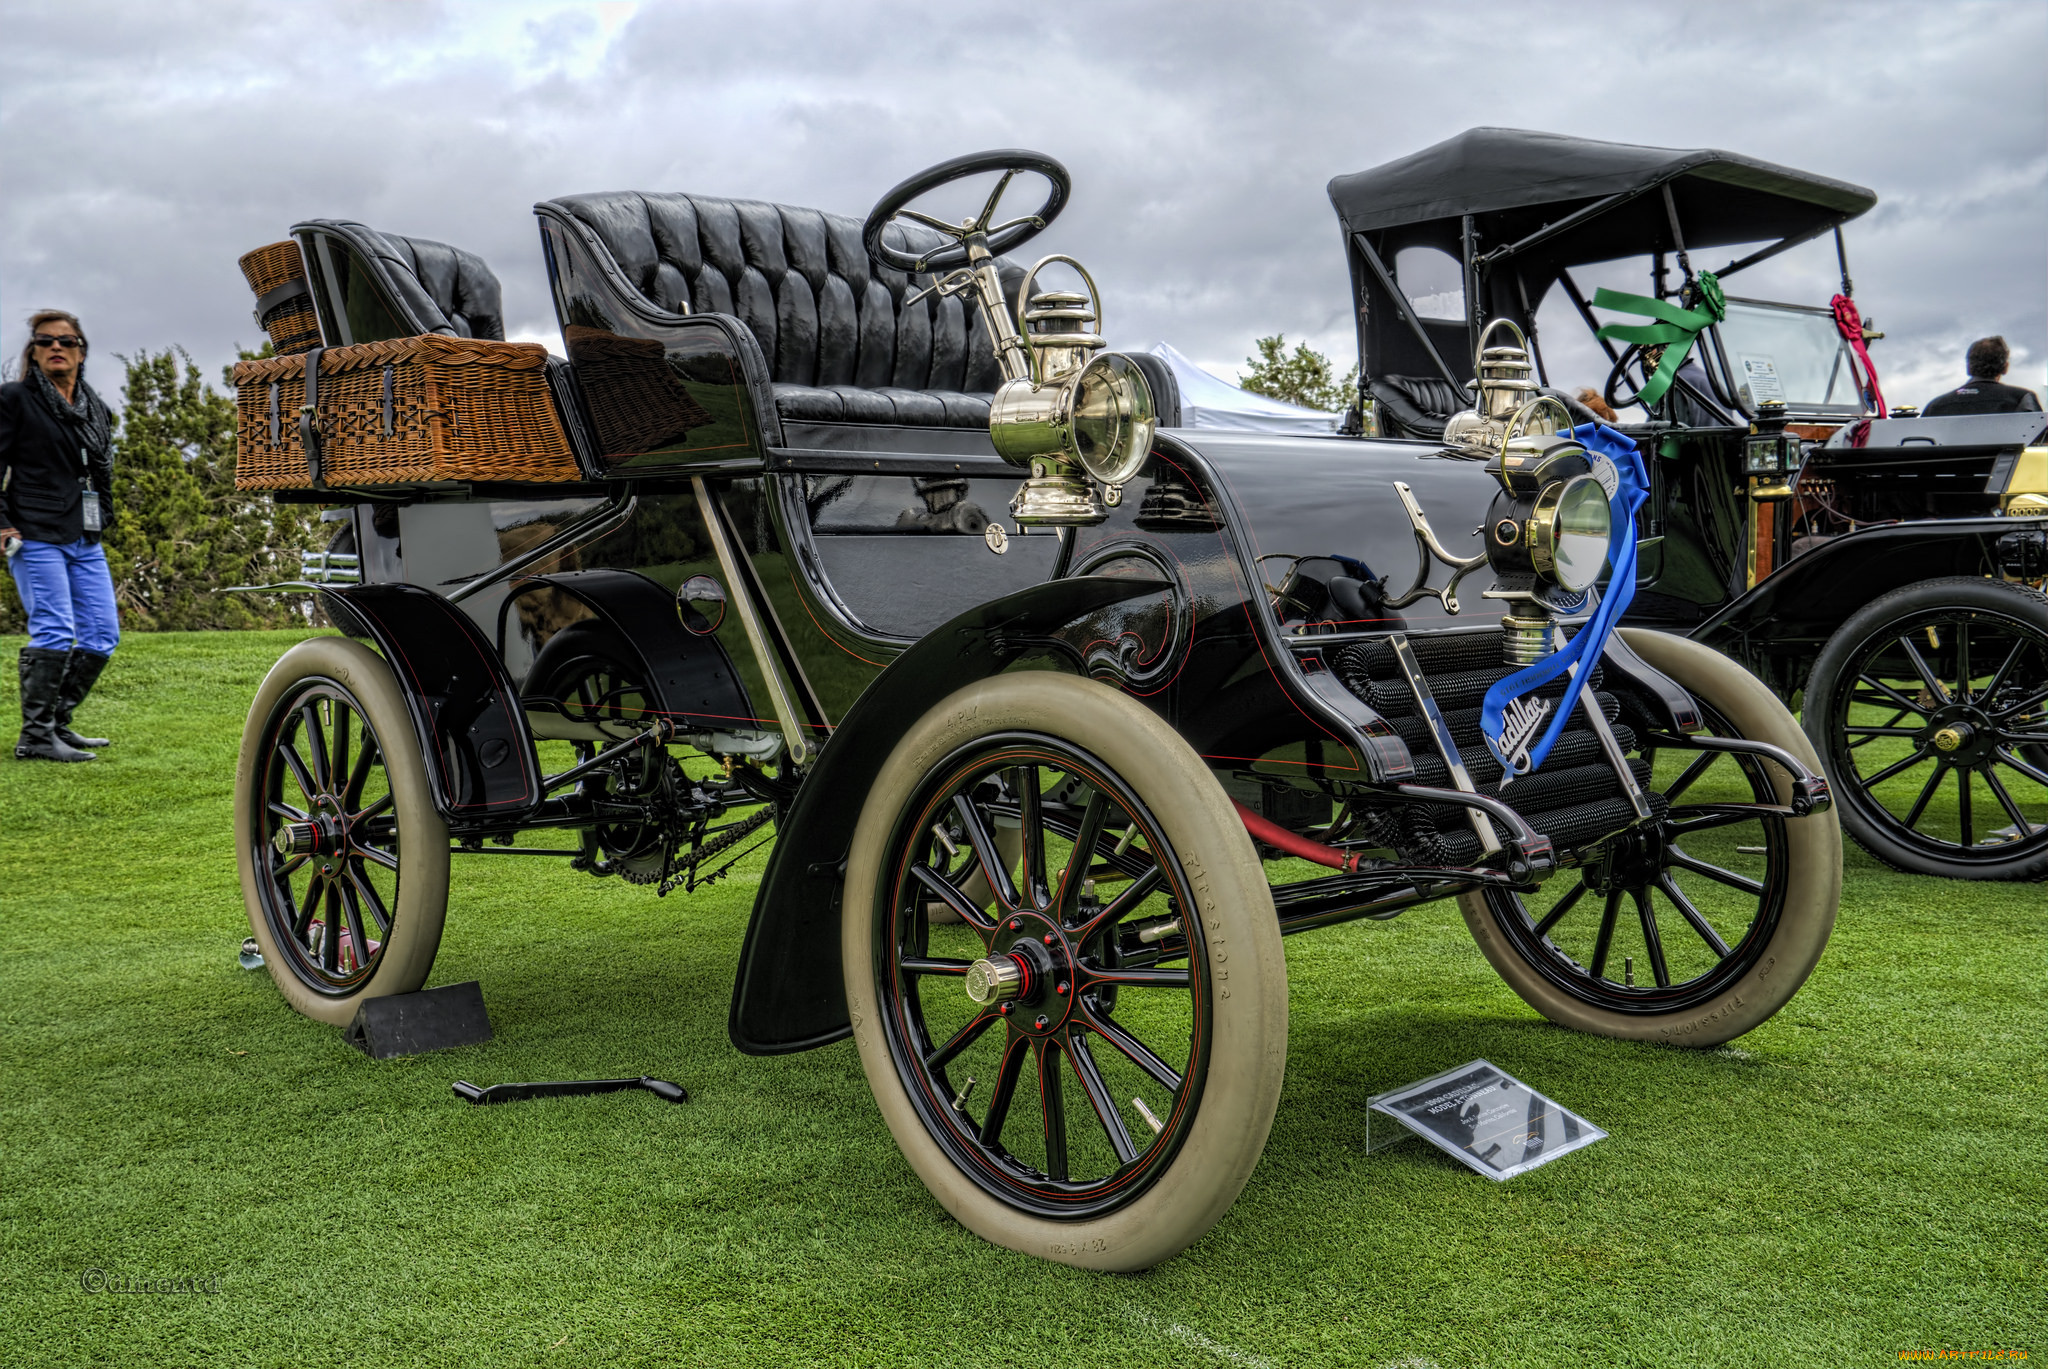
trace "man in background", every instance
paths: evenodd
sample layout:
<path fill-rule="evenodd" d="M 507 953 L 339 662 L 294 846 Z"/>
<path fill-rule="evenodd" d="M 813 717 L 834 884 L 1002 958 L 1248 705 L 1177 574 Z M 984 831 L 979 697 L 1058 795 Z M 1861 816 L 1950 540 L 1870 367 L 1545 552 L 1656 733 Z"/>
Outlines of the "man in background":
<path fill-rule="evenodd" d="M 1924 407 L 1921 414 L 1928 417 L 1963 414 L 2002 413 L 2039 410 L 2043 407 L 2033 390 L 1999 383 L 2010 365 L 2009 347 L 2001 336 L 1978 339 L 1968 347 L 1966 360 L 1969 378 L 1964 385 L 1937 397 Z"/>

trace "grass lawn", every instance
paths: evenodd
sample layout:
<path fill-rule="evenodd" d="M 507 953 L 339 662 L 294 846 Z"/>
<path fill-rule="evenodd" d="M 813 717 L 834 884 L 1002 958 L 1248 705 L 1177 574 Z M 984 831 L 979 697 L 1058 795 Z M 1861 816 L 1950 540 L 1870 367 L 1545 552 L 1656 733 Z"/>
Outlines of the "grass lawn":
<path fill-rule="evenodd" d="M 1920 1348 L 2048 1350 L 2048 1140 L 2043 999 L 2048 899 L 2041 886 L 1954 884 L 1891 874 L 1852 847 L 1835 941 L 1801 996 L 1734 1047 L 1700 1054 L 1579 1036 L 1548 1026 L 1498 982 L 1447 903 L 1288 940 L 1293 1032 L 1285 1095 L 1264 1161 L 1223 1223 L 1187 1253 L 1140 1277 L 1087 1274 L 991 1248 L 949 1220 L 896 1153 L 848 1043 L 789 1058 L 745 1058 L 725 1037 L 731 977 L 761 861 L 705 893 L 666 898 L 549 863 L 456 857 L 456 887 L 433 984 L 481 979 L 498 1035 L 488 1046 L 380 1064 L 285 1008 L 266 975 L 235 966 L 246 929 L 230 837 L 231 773 L 244 707 L 292 632 L 131 636 L 79 723 L 118 742 L 91 766 L 0 764 L 0 1141 L 4 1156 L 4 1365 L 944 1364 L 949 1365 L 1878 1365 Z M 1582 1112 L 1612 1138 L 1503 1185 L 1483 1180 L 1417 1142 L 1366 1155 L 1366 1096 L 1482 1055 Z M 682 1081 L 694 1101 L 677 1107 L 642 1093 L 469 1108 L 448 1084 L 646 1073 Z M 92 1268 L 120 1277 L 218 1276 L 212 1294 L 88 1294 L 80 1280 Z M 12 738 L 14 638 L 4 638 L 0 703 Z"/>

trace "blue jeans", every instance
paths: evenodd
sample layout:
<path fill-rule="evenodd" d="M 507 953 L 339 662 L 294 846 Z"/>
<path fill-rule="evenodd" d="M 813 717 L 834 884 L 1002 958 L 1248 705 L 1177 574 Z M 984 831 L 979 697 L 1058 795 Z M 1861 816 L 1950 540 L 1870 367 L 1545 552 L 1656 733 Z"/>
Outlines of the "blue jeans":
<path fill-rule="evenodd" d="M 110 656 L 120 638 L 115 594 L 102 546 L 82 540 L 63 545 L 24 539 L 20 551 L 7 562 L 29 617 L 29 647 L 65 651 L 75 648 Z"/>

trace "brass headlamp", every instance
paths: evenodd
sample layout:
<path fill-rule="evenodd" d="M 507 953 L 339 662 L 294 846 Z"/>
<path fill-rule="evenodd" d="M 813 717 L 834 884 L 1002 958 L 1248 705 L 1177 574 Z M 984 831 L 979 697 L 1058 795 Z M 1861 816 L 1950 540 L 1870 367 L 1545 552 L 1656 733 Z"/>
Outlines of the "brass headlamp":
<path fill-rule="evenodd" d="M 1509 601 L 1503 624 L 1508 634 L 1508 660 L 1527 665 L 1553 648 L 1551 612 L 1573 607 L 1605 570 L 1612 515 L 1609 490 L 1600 482 L 1585 447 L 1568 436 L 1571 415 L 1557 399 L 1543 395 L 1523 405 L 1505 424 L 1496 456 L 1486 467 L 1502 486 L 1489 505 L 1485 527 L 1486 554 L 1497 580 L 1485 597 Z M 1538 409 L 1554 407 L 1565 426 L 1536 433 Z"/>

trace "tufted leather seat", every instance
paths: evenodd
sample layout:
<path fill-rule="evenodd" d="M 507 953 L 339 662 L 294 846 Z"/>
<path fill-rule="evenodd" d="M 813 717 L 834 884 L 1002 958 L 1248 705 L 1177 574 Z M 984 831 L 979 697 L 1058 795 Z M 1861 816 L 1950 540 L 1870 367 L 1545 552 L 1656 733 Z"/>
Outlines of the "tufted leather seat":
<path fill-rule="evenodd" d="M 1449 416 L 1471 406 L 1470 398 L 1441 377 L 1376 376 L 1371 379 L 1370 390 L 1382 413 L 1381 430 L 1385 435 L 1441 438 Z M 1398 426 L 1398 432 L 1383 420 L 1390 415 Z"/>
<path fill-rule="evenodd" d="M 1002 378 L 985 327 L 963 298 L 930 296 L 906 306 L 904 299 L 931 282 L 873 263 L 861 245 L 861 221 L 816 210 L 680 193 L 613 192 L 562 197 L 550 205 L 589 230 L 648 307 L 664 313 L 719 313 L 737 316 L 753 334 L 769 369 L 778 414 L 791 421 L 953 427 L 986 426 L 990 398 Z M 897 224 L 887 230 L 890 242 L 913 251 L 940 241 L 933 230 Z M 1012 300 L 1024 268 L 1001 258 L 999 271 Z"/>
<path fill-rule="evenodd" d="M 1441 438 L 1451 414 L 1474 406 L 1472 391 L 1460 389 L 1439 377 L 1374 376 L 1370 388 L 1381 412 L 1381 434 L 1392 437 Z M 1574 396 L 1555 388 L 1541 387 L 1538 392 L 1561 401 L 1571 416 L 1574 425 L 1602 421 Z"/>
<path fill-rule="evenodd" d="M 388 332 L 394 337 L 436 333 L 493 340 L 504 340 L 501 288 L 496 276 L 478 255 L 439 242 L 384 233 L 353 221 L 315 220 L 295 225 L 291 232 L 304 246 L 317 284 L 328 280 L 331 267 L 341 293 L 350 293 L 344 271 L 352 273 L 357 262 L 374 280 L 385 300 L 398 313 L 390 328 L 367 326 L 365 311 L 353 304 L 346 309 L 351 335 L 345 339 L 328 337 L 328 345 L 389 340 L 369 333 Z M 348 248 L 354 262 L 345 267 L 333 259 L 336 246 Z M 331 320 L 332 310 L 322 309 L 323 323 Z M 322 238 L 327 250 L 327 261 L 321 257 Z"/>

